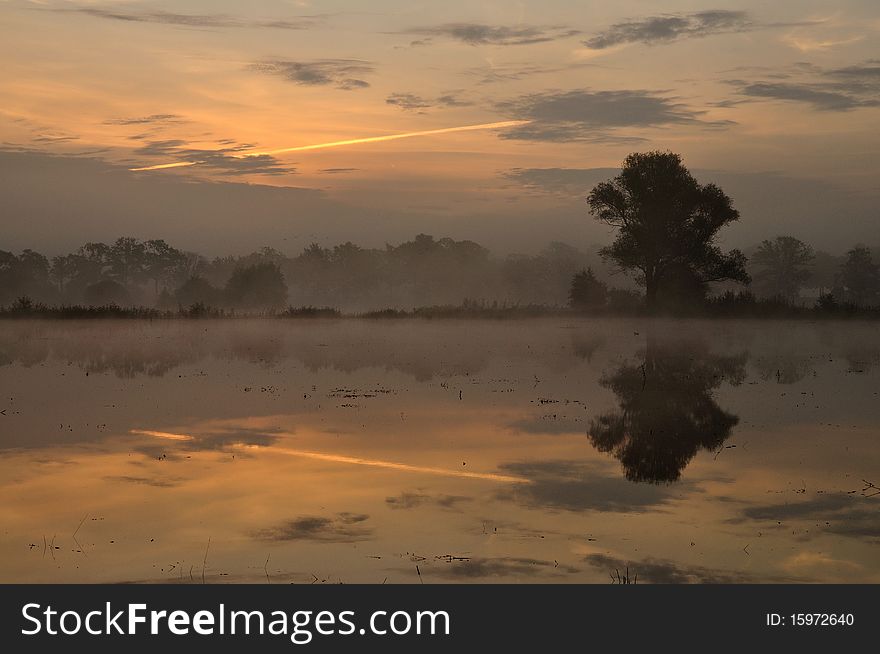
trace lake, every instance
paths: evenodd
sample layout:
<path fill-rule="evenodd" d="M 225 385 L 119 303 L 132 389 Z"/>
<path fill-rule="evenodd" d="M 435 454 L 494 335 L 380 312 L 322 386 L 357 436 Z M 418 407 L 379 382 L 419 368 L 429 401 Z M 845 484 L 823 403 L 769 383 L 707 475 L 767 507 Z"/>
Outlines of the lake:
<path fill-rule="evenodd" d="M 880 323 L 852 321 L 701 321 L 549 318 L 525 320 L 309 320 L 5 321 L 0 326 L 0 582 L 182 582 L 343 583 L 618 582 L 880 582 Z"/>

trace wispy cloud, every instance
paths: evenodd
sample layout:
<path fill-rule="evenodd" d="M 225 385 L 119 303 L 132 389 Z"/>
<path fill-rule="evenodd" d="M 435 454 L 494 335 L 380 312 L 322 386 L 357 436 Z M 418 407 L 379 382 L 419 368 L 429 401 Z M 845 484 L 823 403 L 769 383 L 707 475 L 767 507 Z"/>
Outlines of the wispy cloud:
<path fill-rule="evenodd" d="M 360 78 L 374 71 L 374 67 L 370 62 L 357 59 L 321 59 L 323 60 L 301 61 L 278 60 L 259 62 L 251 65 L 250 69 L 259 72 L 277 75 L 295 84 L 307 86 L 333 86 L 342 90 L 351 90 L 370 87 L 370 83 Z"/>
<path fill-rule="evenodd" d="M 572 37 L 581 33 L 579 30 L 556 26 L 543 27 L 539 26 L 507 26 L 462 22 L 455 22 L 435 26 L 411 28 L 401 33 L 433 38 L 446 38 L 474 46 L 483 45 L 507 46 L 514 45 L 525 45 L 548 42 Z M 427 45 L 426 41 L 414 41 L 409 45 Z"/>
<path fill-rule="evenodd" d="M 296 173 L 296 169 L 280 162 L 274 157 L 268 154 L 262 154 L 250 156 L 242 156 L 243 152 L 250 150 L 252 146 L 245 144 L 216 149 L 206 149 L 189 147 L 185 141 L 177 139 L 170 139 L 149 142 L 133 152 L 140 156 L 159 156 L 171 159 L 175 159 L 175 163 L 163 165 L 169 168 L 199 165 L 210 169 L 217 174 L 233 176 L 244 175 L 290 175 Z"/>
<path fill-rule="evenodd" d="M 124 126 L 135 125 L 146 125 L 163 123 L 182 122 L 181 116 L 174 114 L 152 114 L 152 115 L 137 117 L 131 117 L 113 118 L 105 120 L 102 124 L 109 125 L 120 125 Z"/>
<path fill-rule="evenodd" d="M 593 49 L 603 49 L 630 43 L 641 43 L 650 45 L 673 42 L 688 38 L 698 38 L 722 33 L 751 31 L 758 26 L 749 16 L 747 12 L 726 10 L 707 10 L 691 13 L 675 13 L 648 17 L 616 23 L 586 40 L 584 44 Z"/>
<path fill-rule="evenodd" d="M 71 8 L 57 8 L 53 11 L 81 13 L 96 18 L 133 23 L 148 23 L 181 26 L 197 28 L 268 28 L 294 30 L 300 30 L 312 28 L 323 21 L 324 16 L 304 16 L 291 19 L 268 19 L 256 20 L 221 14 L 184 14 L 159 10 L 145 11 L 131 11 L 124 7 L 110 9 L 88 6 L 79 6 Z"/>
<path fill-rule="evenodd" d="M 432 99 L 427 99 L 415 94 L 409 93 L 392 93 L 386 99 L 387 104 L 396 106 L 406 111 L 419 111 L 431 108 L 442 107 L 447 107 L 452 108 L 456 107 L 473 106 L 473 102 L 462 99 L 454 93 L 448 93 Z"/>
<path fill-rule="evenodd" d="M 858 108 L 880 106 L 880 62 L 870 60 L 862 64 L 830 69 L 824 69 L 811 64 L 800 64 L 787 69 L 764 74 L 758 79 L 729 79 L 725 81 L 735 87 L 740 95 L 753 100 L 771 100 L 803 103 L 819 111 L 847 111 Z"/>
<path fill-rule="evenodd" d="M 614 133 L 616 128 L 652 127 L 679 124 L 698 124 L 709 127 L 721 127 L 730 123 L 701 121 L 702 112 L 692 109 L 670 97 L 655 92 L 639 90 L 596 91 L 582 90 L 528 94 L 512 100 L 497 103 L 496 108 L 515 118 L 532 121 L 530 123 L 502 133 L 501 138 L 522 140 L 555 141 L 631 142 L 640 138 Z"/>

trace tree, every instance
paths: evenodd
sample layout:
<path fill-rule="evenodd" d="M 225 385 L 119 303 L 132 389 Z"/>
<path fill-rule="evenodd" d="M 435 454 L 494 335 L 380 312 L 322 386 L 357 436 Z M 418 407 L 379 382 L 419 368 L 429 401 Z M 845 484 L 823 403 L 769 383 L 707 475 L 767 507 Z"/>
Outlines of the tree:
<path fill-rule="evenodd" d="M 177 289 L 174 294 L 174 298 L 178 305 L 185 307 L 200 304 L 211 307 L 218 305 L 220 298 L 220 290 L 211 285 L 207 280 L 201 277 L 194 276 L 190 278 Z"/>
<path fill-rule="evenodd" d="M 863 245 L 858 245 L 847 252 L 846 259 L 840 268 L 840 281 L 843 286 L 847 299 L 857 304 L 868 304 L 876 301 L 880 292 L 880 267 L 873 262 L 871 251 Z"/>
<path fill-rule="evenodd" d="M 572 308 L 578 310 L 583 310 L 592 309 L 604 306 L 607 301 L 608 290 L 606 284 L 598 280 L 590 267 L 574 275 L 569 293 L 569 303 Z"/>
<path fill-rule="evenodd" d="M 754 276 L 756 284 L 764 294 L 792 301 L 796 299 L 803 284 L 811 278 L 810 266 L 814 259 L 813 248 L 793 236 L 778 236 L 773 240 L 764 240 L 750 260 L 757 270 Z"/>
<path fill-rule="evenodd" d="M 656 307 L 658 293 L 673 277 L 680 279 L 684 268 L 694 280 L 705 284 L 716 281 L 731 280 L 748 284 L 749 277 L 745 270 L 745 256 L 736 249 L 724 254 L 715 242 L 719 230 L 740 217 L 730 198 L 715 184 L 700 185 L 682 163 L 681 157 L 673 152 L 630 153 L 617 177 L 593 188 L 587 199 L 591 214 L 599 221 L 616 229 L 617 235 L 613 243 L 601 250 L 602 257 L 612 260 L 623 270 L 636 271 L 636 281 L 645 287 L 646 301 L 650 309 Z"/>
<path fill-rule="evenodd" d="M 233 305 L 248 309 L 272 309 L 279 308 L 287 302 L 287 286 L 279 267 L 273 263 L 265 262 L 236 268 L 226 285 L 226 292 L 227 300 Z"/>
<path fill-rule="evenodd" d="M 83 298 L 85 303 L 92 306 L 102 306 L 111 305 L 123 306 L 131 304 L 131 297 L 127 289 L 119 283 L 110 279 L 104 279 L 88 286 L 84 289 Z"/>
<path fill-rule="evenodd" d="M 146 248 L 144 243 L 138 239 L 131 237 L 119 237 L 110 248 L 108 254 L 108 261 L 111 276 L 123 286 L 127 288 L 133 283 L 137 283 L 145 276 L 146 256 Z"/>
<path fill-rule="evenodd" d="M 187 258 L 184 253 L 169 245 L 162 239 L 157 240 L 149 240 L 144 243 L 144 272 L 154 282 L 154 293 L 158 298 L 160 291 L 160 286 L 165 290 L 184 274 L 187 262 Z"/>

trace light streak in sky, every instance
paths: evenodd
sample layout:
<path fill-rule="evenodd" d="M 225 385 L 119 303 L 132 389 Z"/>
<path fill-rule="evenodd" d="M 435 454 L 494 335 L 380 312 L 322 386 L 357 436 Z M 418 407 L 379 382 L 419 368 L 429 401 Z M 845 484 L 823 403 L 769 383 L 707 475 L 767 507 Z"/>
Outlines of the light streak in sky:
<path fill-rule="evenodd" d="M 511 120 L 489 123 L 468 125 L 426 130 L 351 139 L 315 144 L 228 155 L 235 158 L 242 159 L 253 157 L 314 150 L 388 141 L 418 137 L 469 131 L 500 129 L 519 126 L 530 123 L 530 120 Z M 181 161 L 142 167 L 130 168 L 131 171 L 149 171 L 198 165 L 205 162 L 197 161 Z"/>

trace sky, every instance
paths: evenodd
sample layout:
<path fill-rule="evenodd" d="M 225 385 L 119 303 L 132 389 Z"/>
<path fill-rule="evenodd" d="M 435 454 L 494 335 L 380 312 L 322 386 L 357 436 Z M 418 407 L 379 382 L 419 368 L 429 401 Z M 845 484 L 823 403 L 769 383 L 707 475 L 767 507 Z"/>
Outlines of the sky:
<path fill-rule="evenodd" d="M 347 240 L 371 247 L 405 240 L 420 232 L 476 240 L 498 252 L 533 251 L 556 239 L 586 248 L 609 241 L 611 233 L 589 216 L 584 200 L 592 185 L 611 176 L 629 152 L 659 149 L 679 152 L 700 182 L 718 182 L 732 198 L 742 218 L 723 235 L 726 244 L 742 248 L 778 234 L 793 234 L 829 252 L 842 252 L 858 242 L 876 244 L 880 217 L 880 5 L 874 0 L 756 2 L 692 1 L 542 2 L 297 0 L 59 1 L 0 0 L 0 198 L 1 250 L 31 247 L 54 255 L 93 240 L 112 240 L 121 235 L 154 238 L 210 254 L 241 253 L 267 244 L 293 255 L 314 240 L 325 245 Z"/>

